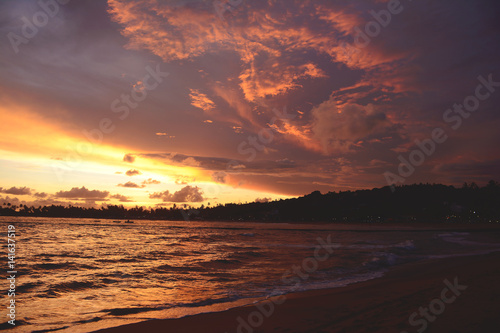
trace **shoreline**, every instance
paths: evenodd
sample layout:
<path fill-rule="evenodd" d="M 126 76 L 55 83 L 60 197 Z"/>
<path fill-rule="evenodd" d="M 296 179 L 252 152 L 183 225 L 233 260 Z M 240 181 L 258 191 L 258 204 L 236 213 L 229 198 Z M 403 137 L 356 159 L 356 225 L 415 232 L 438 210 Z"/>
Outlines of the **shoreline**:
<path fill-rule="evenodd" d="M 431 222 L 427 221 L 397 222 L 361 222 L 329 221 L 259 221 L 250 220 L 246 221 L 230 220 L 175 220 L 153 219 L 144 219 L 140 218 L 133 221 L 171 222 L 186 223 L 186 224 L 195 223 L 212 223 L 245 224 L 276 225 L 294 225 L 312 226 L 317 227 L 322 226 L 336 228 L 343 231 L 371 231 L 375 230 L 390 231 L 403 231 L 407 230 L 418 231 L 479 231 L 500 230 L 500 222 L 457 222 L 441 221 Z M 78 217 L 55 217 L 33 216 L 14 216 L 0 215 L 1 223 L 12 223 L 5 220 L 9 218 L 15 218 L 20 219 L 25 218 L 56 219 L 95 220 L 94 218 Z M 98 222 L 91 223 L 99 226 L 99 222 L 110 222 L 120 219 L 110 218 L 100 218 Z M 127 220 L 122 218 L 121 220 Z"/>
<path fill-rule="evenodd" d="M 395 226 L 402 227 L 408 227 L 418 229 L 441 229 L 445 230 L 460 229 L 481 230 L 500 229 L 500 221 L 493 221 L 489 222 L 483 221 L 479 222 L 453 221 L 448 221 L 441 219 L 432 220 L 430 219 L 411 221 L 401 220 L 399 223 L 396 218 L 391 221 L 376 221 L 372 222 L 360 221 L 331 221 L 327 220 L 305 221 L 284 221 L 262 220 L 242 220 L 220 219 L 214 220 L 210 219 L 204 220 L 195 219 L 191 220 L 132 218 L 133 221 L 181 222 L 182 223 L 231 223 L 240 224 L 251 223 L 267 225 L 268 224 L 326 226 L 352 227 L 354 226 L 379 227 L 390 228 Z M 70 216 L 66 217 L 46 216 L 10 215 L 0 215 L 1 219 L 16 218 L 20 219 L 25 218 L 56 219 L 95 220 L 98 219 L 102 221 L 107 220 L 107 221 L 120 220 L 126 221 L 131 219 L 125 218 L 115 218 L 109 217 L 101 218 Z"/>
<path fill-rule="evenodd" d="M 134 332 L 144 330 L 150 332 L 239 332 L 243 333 L 260 332 L 389 332 L 415 332 L 427 325 L 425 332 L 496 332 L 500 324 L 498 313 L 500 306 L 500 252 L 495 252 L 490 254 L 425 260 L 396 267 L 390 270 L 382 277 L 337 288 L 313 290 L 287 294 L 285 301 L 280 296 L 261 301 L 255 304 L 232 308 L 224 311 L 203 313 L 174 319 L 157 319 L 92 331 L 103 333 Z M 429 307 L 430 302 L 440 305 L 438 300 L 446 285 L 445 280 L 453 284 L 456 277 L 458 284 L 468 286 L 451 304 L 442 303 L 446 307 L 436 316 L 429 314 L 433 322 L 420 315 L 414 316 L 413 327 L 409 322 L 409 317 L 421 307 Z"/>

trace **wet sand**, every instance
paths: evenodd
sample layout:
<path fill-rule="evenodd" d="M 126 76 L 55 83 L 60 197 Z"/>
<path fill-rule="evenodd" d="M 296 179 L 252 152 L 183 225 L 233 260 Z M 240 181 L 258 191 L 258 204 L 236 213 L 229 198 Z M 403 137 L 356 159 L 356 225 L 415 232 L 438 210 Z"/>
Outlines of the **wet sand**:
<path fill-rule="evenodd" d="M 243 333 L 258 332 L 385 332 L 442 332 L 498 332 L 500 325 L 500 252 L 486 255 L 437 259 L 414 263 L 395 268 L 387 273 L 384 277 L 339 288 L 304 292 L 286 295 L 286 299 L 276 298 L 273 311 L 269 300 L 260 303 L 260 311 L 256 305 L 251 305 L 220 312 L 200 314 L 177 319 L 155 320 L 106 329 L 98 331 L 110 333 L 127 332 L 239 332 Z M 431 306 L 433 311 L 413 316 L 413 327 L 409 322 L 409 317 L 421 307 L 423 311 Z"/>

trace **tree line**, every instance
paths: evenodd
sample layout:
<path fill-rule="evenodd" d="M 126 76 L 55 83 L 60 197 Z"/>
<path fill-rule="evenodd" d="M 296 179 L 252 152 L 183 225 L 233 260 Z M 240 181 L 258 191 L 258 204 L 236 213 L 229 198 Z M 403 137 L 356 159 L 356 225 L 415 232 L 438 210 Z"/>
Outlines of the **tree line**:
<path fill-rule="evenodd" d="M 126 208 L 122 205 L 104 205 L 99 208 L 89 208 L 74 206 L 53 205 L 36 207 L 24 205 L 16 206 L 5 203 L 0 207 L 0 215 L 7 216 L 66 217 L 104 219 L 132 219 L 171 220 L 242 221 L 281 222 L 454 222 L 500 222 L 500 183 L 491 180 L 486 186 L 480 187 L 473 183 L 466 183 L 460 188 L 438 184 L 420 184 L 397 186 L 393 191 L 389 186 L 366 190 L 331 192 L 324 194 L 316 191 L 302 197 L 278 200 L 264 203 L 258 202 L 243 204 L 228 204 L 211 207 L 190 208 L 186 205 L 154 208 L 136 207 Z"/>

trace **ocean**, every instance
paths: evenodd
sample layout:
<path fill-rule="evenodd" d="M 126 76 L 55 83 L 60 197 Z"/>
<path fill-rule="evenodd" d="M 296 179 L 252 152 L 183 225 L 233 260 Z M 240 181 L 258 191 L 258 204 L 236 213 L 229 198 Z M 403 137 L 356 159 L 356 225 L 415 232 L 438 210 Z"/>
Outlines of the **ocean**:
<path fill-rule="evenodd" d="M 9 280 L 4 280 L 2 328 L 12 328 L 12 332 L 84 332 L 151 319 L 175 318 L 203 312 L 217 311 L 255 302 L 266 297 L 304 290 L 339 287 L 379 277 L 392 267 L 419 260 L 488 253 L 500 250 L 500 232 L 473 230 L 454 232 L 430 228 L 424 229 L 406 225 L 397 227 L 380 224 L 326 225 L 269 223 L 160 221 L 138 220 L 133 223 L 116 222 L 109 220 L 13 217 L 0 217 L 0 225 L 6 234 L 2 245 L 5 254 L 8 250 L 7 239 L 8 225 L 15 225 L 15 322 L 15 326 L 8 324 Z M 4 276 L 9 277 L 8 257 L 6 253 L 0 267 L 4 267 Z"/>

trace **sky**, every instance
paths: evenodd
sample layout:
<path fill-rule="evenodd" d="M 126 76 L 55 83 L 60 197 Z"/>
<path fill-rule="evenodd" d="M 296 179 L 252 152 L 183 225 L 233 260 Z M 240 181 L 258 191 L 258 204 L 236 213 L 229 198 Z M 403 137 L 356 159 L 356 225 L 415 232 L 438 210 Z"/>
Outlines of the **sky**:
<path fill-rule="evenodd" d="M 500 19 L 500 5 L 495 0 L 418 0 L 351 0 L 347 1 L 323 0 L 97 0 L 93 1 L 61 0 L 1 0 L 0 11 L 0 203 L 39 205 L 55 204 L 94 207 L 113 204 L 150 207 L 193 206 L 264 201 L 301 196 L 317 190 L 321 193 L 417 183 L 440 183 L 459 186 L 472 181 L 480 185 L 500 178 Z"/>

